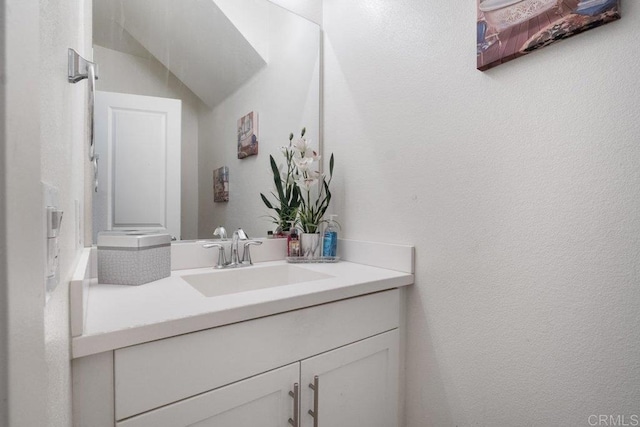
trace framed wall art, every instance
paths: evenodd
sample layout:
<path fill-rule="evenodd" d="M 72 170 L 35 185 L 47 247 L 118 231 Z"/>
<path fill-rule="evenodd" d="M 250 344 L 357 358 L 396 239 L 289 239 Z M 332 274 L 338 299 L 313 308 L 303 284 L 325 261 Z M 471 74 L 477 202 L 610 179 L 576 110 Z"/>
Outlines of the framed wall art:
<path fill-rule="evenodd" d="M 213 171 L 213 182 L 214 202 L 229 202 L 229 168 L 225 166 Z"/>
<path fill-rule="evenodd" d="M 237 125 L 237 141 L 238 159 L 241 159 L 258 154 L 258 116 L 256 112 L 250 112 L 238 120 Z"/>
<path fill-rule="evenodd" d="M 477 68 L 483 71 L 577 34 L 613 21 L 620 18 L 620 0 L 477 0 Z"/>

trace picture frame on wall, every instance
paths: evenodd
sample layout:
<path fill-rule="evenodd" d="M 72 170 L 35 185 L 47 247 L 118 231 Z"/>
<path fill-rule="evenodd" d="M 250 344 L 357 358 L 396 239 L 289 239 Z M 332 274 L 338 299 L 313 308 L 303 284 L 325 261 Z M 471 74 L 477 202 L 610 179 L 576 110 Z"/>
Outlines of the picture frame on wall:
<path fill-rule="evenodd" d="M 620 0 L 477 0 L 477 68 L 483 71 L 593 28 L 620 19 Z"/>
<path fill-rule="evenodd" d="M 214 202 L 229 202 L 229 168 L 225 166 L 213 171 L 213 184 Z"/>
<path fill-rule="evenodd" d="M 237 120 L 237 141 L 238 159 L 243 159 L 252 156 L 257 155 L 259 146 L 258 137 L 258 114 L 255 112 L 251 112 Z"/>

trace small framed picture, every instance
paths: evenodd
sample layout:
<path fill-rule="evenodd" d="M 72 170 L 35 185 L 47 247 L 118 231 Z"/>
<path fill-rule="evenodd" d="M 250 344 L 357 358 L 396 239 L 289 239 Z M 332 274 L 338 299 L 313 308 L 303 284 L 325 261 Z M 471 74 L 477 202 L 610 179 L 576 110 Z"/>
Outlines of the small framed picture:
<path fill-rule="evenodd" d="M 256 112 L 250 112 L 238 120 L 237 125 L 237 141 L 238 159 L 241 159 L 258 154 L 258 116 Z"/>
<path fill-rule="evenodd" d="M 213 182 L 214 202 L 229 202 L 229 168 L 225 166 L 213 171 Z"/>

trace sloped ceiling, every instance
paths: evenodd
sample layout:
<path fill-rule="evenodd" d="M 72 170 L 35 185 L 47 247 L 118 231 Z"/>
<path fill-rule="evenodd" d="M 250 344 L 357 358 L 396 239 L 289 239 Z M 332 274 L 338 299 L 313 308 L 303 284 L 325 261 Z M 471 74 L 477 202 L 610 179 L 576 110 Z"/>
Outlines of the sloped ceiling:
<path fill-rule="evenodd" d="M 235 8 L 227 2 L 221 2 L 227 13 L 223 12 L 214 0 L 94 0 L 94 43 L 113 49 L 140 56 L 151 54 L 178 78 L 209 107 L 213 108 L 241 86 L 266 65 L 268 52 L 260 35 L 260 22 L 266 22 L 267 18 L 254 0 L 248 1 L 255 4 L 244 14 L 240 8 L 243 2 L 237 1 Z M 262 20 L 256 20 L 262 12 Z"/>

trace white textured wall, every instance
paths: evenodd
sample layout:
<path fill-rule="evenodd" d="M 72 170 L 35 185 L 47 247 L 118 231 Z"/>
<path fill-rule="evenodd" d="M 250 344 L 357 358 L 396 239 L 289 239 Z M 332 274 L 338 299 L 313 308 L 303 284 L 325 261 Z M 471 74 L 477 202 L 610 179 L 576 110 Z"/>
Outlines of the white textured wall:
<path fill-rule="evenodd" d="M 197 239 L 198 200 L 198 111 L 203 108 L 207 108 L 183 83 L 172 74 L 159 62 L 150 55 L 146 58 L 131 55 L 95 45 L 94 50 L 94 59 L 98 63 L 100 75 L 97 84 L 98 90 L 178 99 L 182 99 L 182 134 L 181 169 L 181 234 L 183 239 Z"/>
<path fill-rule="evenodd" d="M 268 0 L 271 2 L 291 11 L 317 24 L 322 25 L 322 6 L 323 0 Z"/>
<path fill-rule="evenodd" d="M 405 415 L 407 427 L 448 426 L 587 426 L 591 414 L 631 415 L 640 413 L 640 237 L 640 84 L 640 44 L 636 43 L 640 16 L 639 2 L 624 1 L 622 19 L 483 73 L 475 70 L 475 5 L 470 2 L 438 2 L 431 0 L 325 0 L 325 148 L 336 155 L 336 208 L 346 238 L 416 244 L 416 283 L 409 295 L 406 404 Z"/>
<path fill-rule="evenodd" d="M 43 253 L 40 247 L 42 228 L 40 221 L 40 161 L 39 94 L 38 87 L 39 67 L 24 68 L 31 58 L 39 58 L 39 7 L 37 1 L 10 0 L 2 2 L 5 40 L 1 83 L 4 87 L 3 163 L 0 172 L 5 176 L 0 197 L 4 198 L 5 221 L 2 225 L 3 261 L 5 268 L 1 283 L 6 305 L 5 322 L 1 327 L 7 330 L 7 357 L 0 360 L 7 375 L 3 388 L 8 399 L 8 413 L 2 414 L 2 425 L 46 425 L 46 364 L 44 354 L 44 289 L 42 283 L 43 268 L 41 264 L 32 265 L 29 258 L 34 255 L 40 262 Z"/>
<path fill-rule="evenodd" d="M 65 212 L 60 235 L 60 282 L 44 310 L 45 359 L 47 368 L 46 391 L 47 426 L 71 426 L 71 398 L 69 300 L 68 284 L 74 271 L 83 242 L 78 241 L 77 236 L 79 218 L 75 214 L 75 203 L 84 206 L 84 166 L 87 162 L 86 100 L 87 81 L 72 85 L 67 80 L 67 50 L 70 46 L 87 58 L 91 58 L 91 0 L 78 0 L 59 2 L 40 0 L 40 56 L 38 62 L 40 69 L 38 79 L 40 95 L 41 180 L 58 188 L 60 192 L 60 206 Z"/>
<path fill-rule="evenodd" d="M 71 395 L 68 284 L 82 242 L 77 239 L 78 222 L 82 220 L 75 215 L 75 201 L 78 200 L 82 211 L 84 192 L 83 180 L 85 147 L 84 108 L 86 85 L 70 85 L 67 81 L 67 48 L 71 46 L 86 56 L 90 51 L 90 29 L 79 23 L 90 22 L 90 2 L 77 0 L 62 2 L 30 1 L 7 1 L 3 23 L 8 35 L 3 61 L 6 66 L 2 81 L 6 86 L 6 122 L 3 172 L 6 176 L 2 193 L 6 209 L 6 234 L 2 236 L 6 251 L 3 256 L 7 266 L 6 282 L 8 299 L 8 355 L 2 363 L 8 363 L 8 420 L 2 420 L 13 426 L 69 426 L 71 422 Z M 45 306 L 44 284 L 43 216 L 41 180 L 60 189 L 60 206 L 65 213 L 60 236 L 60 283 Z"/>
<path fill-rule="evenodd" d="M 279 149 L 288 143 L 289 132 L 293 132 L 298 137 L 303 126 L 307 127 L 308 136 L 317 147 L 319 131 L 319 92 L 320 30 L 318 26 L 271 4 L 268 16 L 268 30 L 264 37 L 268 41 L 269 53 L 269 63 L 244 85 L 212 110 L 202 112 L 199 119 L 200 144 L 199 149 L 199 238 L 211 237 L 216 226 L 223 225 L 229 232 L 241 226 L 251 237 L 264 237 L 274 226 L 267 217 L 273 213 L 266 209 L 260 197 L 260 192 L 267 194 L 274 188 L 269 162 L 270 153 L 280 162 L 285 161 Z M 237 119 L 252 111 L 257 112 L 259 117 L 259 154 L 241 160 L 237 159 Z M 223 166 L 229 166 L 230 201 L 226 203 L 213 203 L 213 170 Z"/>

